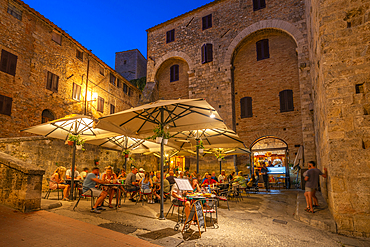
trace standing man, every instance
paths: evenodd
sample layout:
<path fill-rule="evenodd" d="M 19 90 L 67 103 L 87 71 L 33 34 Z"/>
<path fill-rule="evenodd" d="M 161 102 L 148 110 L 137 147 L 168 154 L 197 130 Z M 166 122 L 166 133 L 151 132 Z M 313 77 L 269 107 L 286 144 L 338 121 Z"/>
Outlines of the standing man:
<path fill-rule="evenodd" d="M 305 194 L 307 206 L 305 210 L 310 213 L 314 213 L 313 208 L 313 206 L 316 207 L 318 206 L 318 201 L 316 195 L 315 197 L 315 193 L 318 188 L 319 177 L 320 175 L 324 177 L 325 178 L 327 178 L 327 170 L 328 169 L 324 168 L 324 173 L 320 170 L 316 168 L 316 165 L 314 161 L 310 161 L 308 164 L 308 170 L 305 174 L 305 178 L 304 178 L 306 182 L 305 185 L 305 191 L 304 196 Z"/>
<path fill-rule="evenodd" d="M 133 202 L 136 202 L 135 198 L 134 200 L 133 198 L 136 193 L 140 190 L 139 189 L 138 183 L 136 177 L 137 172 L 138 172 L 136 167 L 132 167 L 132 169 L 130 173 L 127 176 L 125 181 L 126 189 L 127 192 L 130 192 L 130 196 L 129 200 Z"/>
<path fill-rule="evenodd" d="M 91 210 L 91 212 L 95 213 L 100 214 L 102 210 L 106 210 L 101 207 L 101 205 L 107 195 L 107 192 L 94 188 L 98 184 L 103 184 L 106 182 L 97 178 L 97 175 L 99 175 L 99 168 L 95 166 L 92 170 L 92 173 L 89 173 L 84 181 L 83 186 L 83 193 L 87 192 L 90 189 L 92 192 L 92 196 L 98 197 L 98 198 L 95 204 Z"/>
<path fill-rule="evenodd" d="M 267 192 L 270 192 L 269 187 L 268 172 L 268 170 L 266 166 L 266 164 L 264 161 L 263 166 L 261 169 L 261 174 L 262 174 L 265 186 Z"/>

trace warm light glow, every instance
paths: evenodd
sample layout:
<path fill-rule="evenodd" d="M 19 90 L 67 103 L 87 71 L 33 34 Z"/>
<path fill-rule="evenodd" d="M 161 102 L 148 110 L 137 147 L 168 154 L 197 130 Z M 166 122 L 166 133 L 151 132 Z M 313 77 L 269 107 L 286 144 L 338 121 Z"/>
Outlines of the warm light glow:
<path fill-rule="evenodd" d="M 98 92 L 97 94 L 96 92 L 92 94 L 92 100 L 97 100 L 98 96 Z"/>
<path fill-rule="evenodd" d="M 212 114 L 210 116 L 211 118 L 215 118 L 215 115 L 212 111 Z"/>

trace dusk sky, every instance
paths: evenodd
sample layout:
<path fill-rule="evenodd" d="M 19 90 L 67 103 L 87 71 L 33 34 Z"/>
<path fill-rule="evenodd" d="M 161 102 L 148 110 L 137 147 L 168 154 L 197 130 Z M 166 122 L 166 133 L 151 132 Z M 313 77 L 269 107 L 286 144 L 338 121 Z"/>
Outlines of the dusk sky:
<path fill-rule="evenodd" d="M 114 69 L 115 57 L 115 52 L 129 50 L 137 48 L 146 58 L 147 44 L 147 29 L 208 3 L 213 0 L 197 0 L 175 1 L 163 0 L 159 1 L 147 0 L 136 1 L 116 0 L 77 0 L 73 1 L 69 0 L 58 1 L 52 0 L 23 0 L 23 1 L 64 30 L 85 47 L 92 50 L 92 52 Z"/>

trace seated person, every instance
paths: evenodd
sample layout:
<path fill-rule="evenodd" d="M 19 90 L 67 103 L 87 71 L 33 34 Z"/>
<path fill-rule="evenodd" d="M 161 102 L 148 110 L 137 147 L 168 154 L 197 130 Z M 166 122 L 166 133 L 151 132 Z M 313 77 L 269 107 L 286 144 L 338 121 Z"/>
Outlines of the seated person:
<path fill-rule="evenodd" d="M 204 181 L 207 180 L 208 172 L 206 172 L 204 176 L 204 178 L 203 178 L 201 183 L 203 184 Z"/>
<path fill-rule="evenodd" d="M 201 192 L 201 190 L 199 186 L 198 180 L 195 178 L 193 178 L 192 181 L 191 185 L 192 183 L 193 192 Z"/>
<path fill-rule="evenodd" d="M 213 179 L 212 179 L 210 174 L 208 174 L 207 177 L 207 179 L 203 181 L 202 186 L 206 186 L 216 184 L 216 185 L 218 184 L 217 181 L 216 181 Z"/>
<path fill-rule="evenodd" d="M 191 206 L 190 201 L 186 201 L 185 197 L 184 197 L 186 194 L 186 192 L 183 193 L 183 192 L 179 190 L 177 185 L 176 183 L 172 186 L 171 195 L 171 200 L 174 205 L 183 206 L 185 207 L 184 212 L 185 210 L 186 220 L 190 214 Z"/>
<path fill-rule="evenodd" d="M 70 189 L 70 185 L 66 184 L 64 184 L 63 178 L 66 172 L 66 168 L 64 167 L 58 167 L 55 171 L 51 177 L 49 184 L 49 188 L 52 190 L 59 189 L 63 189 L 63 200 L 68 200 L 69 193 Z"/>
<path fill-rule="evenodd" d="M 138 182 L 143 178 L 145 177 L 145 170 L 142 168 L 140 168 L 138 172 L 136 174 L 136 181 L 138 181 Z"/>
<path fill-rule="evenodd" d="M 219 182 L 217 176 L 216 178 L 216 174 L 214 170 L 211 175 L 211 178 L 217 182 Z"/>
<path fill-rule="evenodd" d="M 98 179 L 97 176 L 99 173 L 99 168 L 95 166 L 92 170 L 92 173 L 89 173 L 84 181 L 83 186 L 83 193 L 87 192 L 90 189 L 92 191 L 92 195 L 96 197 L 98 197 L 95 204 L 91 210 L 91 212 L 95 213 L 100 214 L 102 210 L 106 210 L 101 207 L 101 206 L 106 196 L 107 196 L 107 192 L 97 189 L 96 186 L 98 184 L 103 184 L 106 182 L 105 181 Z"/>
<path fill-rule="evenodd" d="M 132 169 L 130 173 L 127 176 L 125 181 L 126 189 L 127 192 L 130 192 L 130 196 L 129 200 L 133 201 L 131 202 L 136 202 L 136 200 L 132 198 L 135 196 L 135 195 L 139 190 L 138 182 L 136 180 L 136 175 L 138 171 L 136 167 L 132 167 Z"/>
<path fill-rule="evenodd" d="M 71 179 L 72 177 L 72 168 L 66 171 L 66 179 Z M 74 177 L 76 179 L 81 179 L 79 172 L 75 169 L 77 169 L 75 166 Z"/>
<path fill-rule="evenodd" d="M 180 170 L 178 178 L 183 179 L 187 177 L 184 177 L 184 173 L 181 171 Z"/>
<path fill-rule="evenodd" d="M 227 176 L 227 181 L 229 182 L 233 181 L 235 173 L 236 172 L 233 172 Z"/>
<path fill-rule="evenodd" d="M 123 169 L 122 168 L 120 175 L 119 173 L 118 179 L 125 179 L 126 177 L 126 171 Z"/>
<path fill-rule="evenodd" d="M 104 190 L 108 192 L 109 196 L 109 208 L 113 208 L 113 206 L 111 204 L 114 194 L 115 192 L 116 194 L 116 207 L 120 207 L 119 203 L 120 197 L 120 190 L 118 190 L 118 187 L 114 186 L 115 187 L 108 186 L 110 187 L 106 186 L 105 185 Z M 116 174 L 114 174 L 112 169 L 111 167 L 107 167 L 105 172 L 102 177 L 102 180 L 106 182 L 104 183 L 111 183 L 112 180 L 113 184 L 115 182 L 117 178 Z"/>
<path fill-rule="evenodd" d="M 226 178 L 226 175 L 225 170 L 222 170 L 221 173 L 218 178 L 218 182 L 220 183 L 224 183 Z"/>
<path fill-rule="evenodd" d="M 154 203 L 152 199 L 152 189 L 151 189 L 153 186 L 152 179 L 150 177 L 150 173 L 148 172 L 146 172 L 144 178 L 142 178 L 139 182 L 141 190 L 141 193 L 150 194 L 148 196 L 148 203 Z M 140 196 L 140 200 L 142 200 L 142 194 Z"/>
<path fill-rule="evenodd" d="M 256 181 L 255 176 L 252 175 L 251 178 L 247 184 L 247 187 L 250 188 L 254 187 L 256 185 Z"/>
<path fill-rule="evenodd" d="M 83 170 L 80 174 L 81 179 L 85 179 L 88 173 L 89 173 L 89 169 L 86 167 L 84 168 L 83 169 Z"/>
<path fill-rule="evenodd" d="M 248 187 L 247 186 L 246 180 L 244 176 L 243 177 L 241 170 L 239 173 L 238 171 L 238 176 L 235 177 L 234 180 L 233 186 L 238 185 L 240 186 L 238 187 L 244 188 Z"/>
<path fill-rule="evenodd" d="M 169 172 L 169 176 L 168 176 L 165 178 L 169 181 L 170 185 L 176 184 L 175 183 L 174 177 L 175 178 L 173 170 L 171 169 Z"/>

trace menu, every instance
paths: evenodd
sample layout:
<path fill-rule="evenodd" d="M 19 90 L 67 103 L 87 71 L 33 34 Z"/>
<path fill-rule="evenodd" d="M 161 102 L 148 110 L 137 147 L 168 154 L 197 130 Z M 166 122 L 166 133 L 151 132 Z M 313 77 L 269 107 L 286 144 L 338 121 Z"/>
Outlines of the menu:
<path fill-rule="evenodd" d="M 180 191 L 192 191 L 193 189 L 188 179 L 184 179 L 174 178 L 175 181 Z"/>

